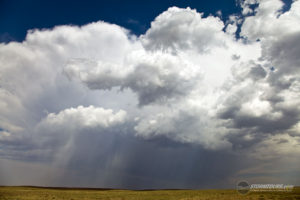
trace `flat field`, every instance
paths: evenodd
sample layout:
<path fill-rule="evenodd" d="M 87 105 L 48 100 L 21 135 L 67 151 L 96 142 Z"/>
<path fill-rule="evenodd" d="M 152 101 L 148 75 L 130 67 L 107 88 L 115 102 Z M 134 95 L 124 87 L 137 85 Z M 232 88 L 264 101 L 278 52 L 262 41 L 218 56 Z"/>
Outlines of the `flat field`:
<path fill-rule="evenodd" d="M 300 200 L 300 188 L 298 187 L 290 192 L 251 192 L 245 195 L 241 195 L 235 190 L 164 190 L 152 190 L 144 191 L 122 190 L 89 189 L 73 188 L 50 188 L 28 187 L 0 187 L 0 200 L 103 200 L 173 200 L 215 200 L 219 199 L 232 200 L 245 200 L 243 199 L 252 200 Z"/>

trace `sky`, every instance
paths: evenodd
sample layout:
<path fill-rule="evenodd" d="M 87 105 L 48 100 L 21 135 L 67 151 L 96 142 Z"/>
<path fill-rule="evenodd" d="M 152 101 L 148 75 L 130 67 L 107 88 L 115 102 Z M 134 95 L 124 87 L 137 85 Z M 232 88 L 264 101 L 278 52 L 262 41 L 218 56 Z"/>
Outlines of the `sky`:
<path fill-rule="evenodd" d="M 66 0 L 62 1 L 55 0 L 51 1 L 27 0 L 28 1 L 16 0 L 1 0 L 0 7 L 0 33 L 2 36 L 1 41 L 6 42 L 12 40 L 20 41 L 24 40 L 28 29 L 43 28 L 52 28 L 58 25 L 84 25 L 92 22 L 103 21 L 119 25 L 128 29 L 133 33 L 139 35 L 145 33 L 150 26 L 151 21 L 160 14 L 170 7 L 174 6 L 183 7 L 181 8 L 191 7 L 200 10 L 206 15 L 214 14 L 221 9 L 226 18 L 228 15 L 239 11 L 240 7 L 236 6 L 235 0 L 226 0 L 221 2 L 216 0 L 208 1 L 175 0 L 154 1 L 148 0 L 144 1 L 132 0 L 125 1 L 117 0 L 103 0 L 99 1 L 95 0 L 79 1 Z"/>
<path fill-rule="evenodd" d="M 143 189 L 186 188 L 192 189 L 211 188 L 234 188 L 237 181 L 246 180 L 250 183 L 262 184 L 266 183 L 300 185 L 300 1 L 258 0 L 194 1 L 190 0 L 166 1 L 32 1 L 1 0 L 0 5 L 0 185 L 22 185 Z"/>

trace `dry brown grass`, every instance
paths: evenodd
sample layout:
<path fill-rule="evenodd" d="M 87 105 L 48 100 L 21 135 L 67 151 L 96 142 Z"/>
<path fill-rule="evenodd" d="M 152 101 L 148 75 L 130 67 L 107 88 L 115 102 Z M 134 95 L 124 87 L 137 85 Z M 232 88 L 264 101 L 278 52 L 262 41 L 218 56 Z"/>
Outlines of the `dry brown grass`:
<path fill-rule="evenodd" d="M 121 190 L 106 190 L 72 189 L 46 188 L 24 187 L 0 187 L 0 200 L 216 200 L 220 199 L 231 200 L 300 200 L 300 188 L 296 188 L 291 192 L 253 192 L 246 195 L 240 195 L 234 190 L 165 190 L 143 191 Z"/>

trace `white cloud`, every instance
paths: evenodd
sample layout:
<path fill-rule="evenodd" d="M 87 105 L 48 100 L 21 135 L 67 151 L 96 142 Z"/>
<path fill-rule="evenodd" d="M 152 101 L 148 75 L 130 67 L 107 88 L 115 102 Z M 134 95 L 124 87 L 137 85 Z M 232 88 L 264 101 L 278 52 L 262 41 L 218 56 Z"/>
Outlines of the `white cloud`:
<path fill-rule="evenodd" d="M 117 132 L 122 129 L 130 137 L 140 137 L 145 139 L 162 138 L 180 143 L 195 144 L 209 150 L 234 150 L 258 148 L 265 152 L 264 143 L 270 149 L 277 145 L 272 138 L 285 138 L 295 148 L 299 148 L 299 141 L 296 137 L 299 133 L 299 72 L 299 39 L 300 27 L 299 23 L 300 1 L 294 1 L 289 11 L 282 13 L 282 1 L 260 1 L 244 1 L 244 20 L 234 15 L 225 25 L 220 18 L 211 16 L 205 17 L 195 10 L 172 7 L 158 16 L 144 35 L 139 37 L 132 35 L 124 28 L 103 22 L 92 23 L 81 27 L 75 26 L 61 26 L 50 29 L 29 31 L 25 41 L 21 43 L 15 42 L 0 45 L 0 141 L 6 148 L 0 151 L 1 155 L 20 158 L 16 155 L 43 157 L 46 154 L 53 154 L 52 148 L 61 147 L 62 153 L 71 151 L 70 145 L 80 143 L 83 131 L 89 133 Z M 241 25 L 241 40 L 235 37 L 238 25 Z M 260 4 L 255 10 L 251 10 L 249 5 L 257 2 Z M 283 145 L 278 151 L 287 152 L 292 150 Z M 22 142 L 22 150 L 17 149 Z"/>
<path fill-rule="evenodd" d="M 64 72 L 71 78 L 77 78 L 87 85 L 90 89 L 110 89 L 113 87 L 129 88 L 138 94 L 140 106 L 166 99 L 183 96 L 185 96 L 192 88 L 197 87 L 198 82 L 201 80 L 201 69 L 186 60 L 176 56 L 160 52 L 156 53 L 151 53 L 141 50 L 139 51 L 135 51 L 128 55 L 126 63 L 119 65 L 112 63 L 103 63 L 100 61 L 78 60 L 74 60 L 65 67 Z"/>
<path fill-rule="evenodd" d="M 73 127 L 100 127 L 107 128 L 114 125 L 119 124 L 124 122 L 126 118 L 126 112 L 122 110 L 115 113 L 111 109 L 107 109 L 99 108 L 92 106 L 87 107 L 79 106 L 80 107 L 66 109 L 62 111 L 57 114 L 53 113 L 48 114 L 48 116 L 41 122 L 46 123 L 49 127 L 66 126 L 67 129 Z"/>
<path fill-rule="evenodd" d="M 145 48 L 153 51 L 157 50 L 161 50 L 175 52 L 179 50 L 184 50 L 193 49 L 201 53 L 209 51 L 214 47 L 223 46 L 225 42 L 226 38 L 223 31 L 224 25 L 220 18 L 211 16 L 202 19 L 202 13 L 199 13 L 195 10 L 189 8 L 185 9 L 181 9 L 176 7 L 171 7 L 165 12 L 161 14 L 151 23 L 151 27 L 142 38 L 142 42 Z"/>
<path fill-rule="evenodd" d="M 294 1 L 291 6 L 291 8 L 288 12 L 282 13 L 283 2 L 279 0 L 261 0 L 257 9 L 255 15 L 246 17 L 241 29 L 241 35 L 246 37 L 251 40 L 262 39 L 260 40 L 269 39 L 276 39 L 279 37 L 284 37 L 288 34 L 298 32 L 300 28 L 299 23 L 300 16 L 299 13 L 299 7 L 300 1 Z"/>
<path fill-rule="evenodd" d="M 188 143 L 199 144 L 205 148 L 210 150 L 215 149 L 230 149 L 231 145 L 228 141 L 224 140 L 224 134 L 227 133 L 224 129 L 214 117 L 209 115 L 208 110 L 199 108 L 199 107 L 192 106 L 185 102 L 186 103 L 184 108 L 179 108 L 169 109 L 165 111 L 163 110 L 160 112 L 144 117 L 138 121 L 138 123 L 135 127 L 136 135 L 141 137 L 148 138 L 166 137 L 173 140 L 184 143 Z"/>

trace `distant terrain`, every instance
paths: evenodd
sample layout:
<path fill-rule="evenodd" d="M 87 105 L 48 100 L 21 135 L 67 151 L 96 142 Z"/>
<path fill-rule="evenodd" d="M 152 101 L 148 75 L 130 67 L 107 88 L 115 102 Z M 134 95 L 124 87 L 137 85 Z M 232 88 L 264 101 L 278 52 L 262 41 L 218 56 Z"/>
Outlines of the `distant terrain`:
<path fill-rule="evenodd" d="M 252 200 L 300 200 L 300 188 L 298 187 L 291 192 L 251 192 L 245 195 L 241 195 L 235 189 L 227 190 L 213 190 L 215 189 L 207 190 L 146 190 L 142 191 L 126 190 L 101 189 L 85 188 L 54 188 L 32 187 L 4 187 L 0 187 L 0 200 L 102 200 L 100 199 L 107 200 L 214 200 L 218 199 L 233 200 L 245 200 L 243 199 Z"/>

